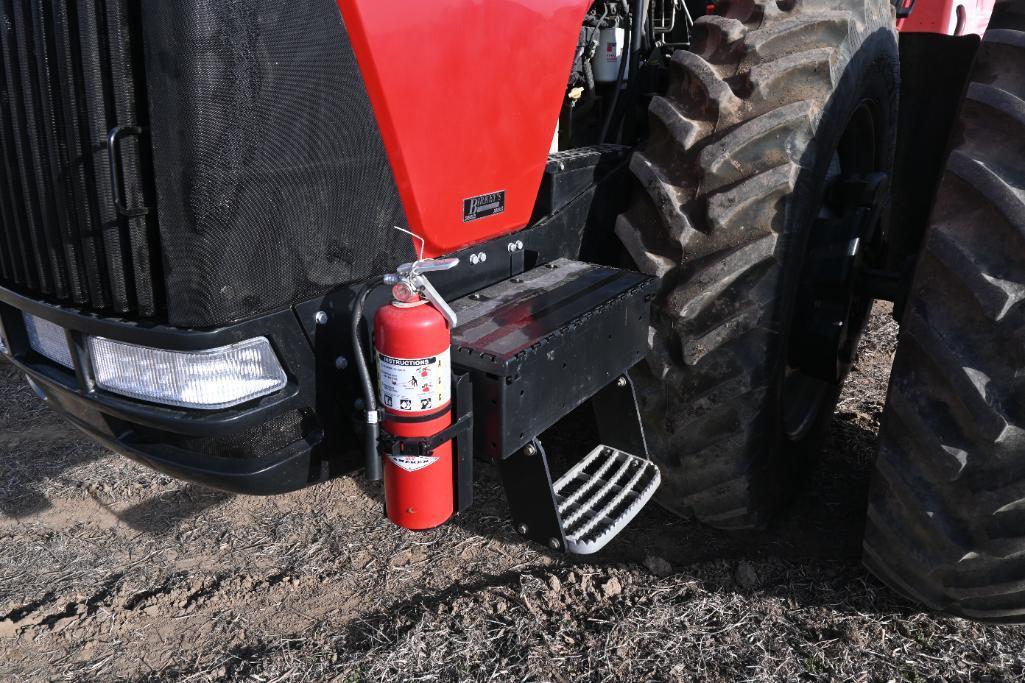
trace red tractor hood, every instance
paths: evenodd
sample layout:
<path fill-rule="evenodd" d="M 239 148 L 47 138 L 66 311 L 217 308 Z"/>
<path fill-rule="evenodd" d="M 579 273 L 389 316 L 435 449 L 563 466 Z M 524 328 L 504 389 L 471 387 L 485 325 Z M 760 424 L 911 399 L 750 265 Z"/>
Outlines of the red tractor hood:
<path fill-rule="evenodd" d="M 438 255 L 522 228 L 529 221 L 556 126 L 588 0 L 453 0 L 385 2 L 378 0 L 338 0 L 382 135 L 410 226 L 404 226 L 425 237 L 427 255 Z"/>

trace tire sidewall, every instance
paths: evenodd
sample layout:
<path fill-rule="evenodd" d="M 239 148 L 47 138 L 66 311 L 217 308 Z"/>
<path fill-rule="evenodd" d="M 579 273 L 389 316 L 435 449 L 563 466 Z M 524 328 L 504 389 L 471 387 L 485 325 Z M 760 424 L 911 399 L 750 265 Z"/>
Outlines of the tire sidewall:
<path fill-rule="evenodd" d="M 897 138 L 899 89 L 900 85 L 898 47 L 892 28 L 879 28 L 857 42 L 852 37 L 851 56 L 833 93 L 823 109 L 813 140 L 801 161 L 802 171 L 789 201 L 787 220 L 782 237 L 783 243 L 781 248 L 785 294 L 778 319 L 783 331 L 779 338 L 780 348 L 770 350 L 770 357 L 776 361 L 773 397 L 775 410 L 766 411 L 771 423 L 772 437 L 778 444 L 784 481 L 795 482 L 801 479 L 824 439 L 842 388 L 843 378 L 829 389 L 815 422 L 804 438 L 797 441 L 787 438 L 783 429 L 783 380 L 795 313 L 801 274 L 807 260 L 812 231 L 827 188 L 826 177 L 832 158 L 854 114 L 863 102 L 868 101 L 875 111 L 877 130 L 877 153 L 881 168 L 892 173 Z M 860 329 L 852 334 L 852 343 L 856 345 Z M 884 207 L 884 235 L 889 207 Z"/>

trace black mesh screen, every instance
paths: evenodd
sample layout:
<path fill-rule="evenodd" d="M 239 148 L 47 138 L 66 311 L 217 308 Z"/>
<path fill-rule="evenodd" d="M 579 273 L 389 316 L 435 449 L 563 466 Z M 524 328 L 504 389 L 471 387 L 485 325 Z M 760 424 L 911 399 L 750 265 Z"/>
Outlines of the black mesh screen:
<path fill-rule="evenodd" d="M 168 296 L 169 322 L 183 326 L 212 326 L 243 319 L 309 298 L 342 284 L 382 271 L 413 255 L 409 239 L 390 227 L 407 224 L 369 101 L 335 0 L 147 0 L 143 5 L 147 70 L 158 205 Z"/>
<path fill-rule="evenodd" d="M 116 126 L 147 126 L 137 4 L 126 0 L 0 0 L 0 284 L 45 298 L 106 312 L 156 318 L 163 312 L 156 227 L 152 217 L 120 215 L 114 206 L 111 173 L 106 147 L 107 132 Z M 119 157 L 124 171 L 118 179 L 130 209 L 145 206 L 148 171 L 145 142 L 134 138 L 124 141 Z"/>
<path fill-rule="evenodd" d="M 254 427 L 242 431 L 209 437 L 190 437 L 118 421 L 114 421 L 126 435 L 126 442 L 134 446 L 165 445 L 195 453 L 217 457 L 254 460 L 265 457 L 298 441 L 314 435 L 320 428 L 316 417 L 309 411 L 292 410 L 272 418 Z"/>

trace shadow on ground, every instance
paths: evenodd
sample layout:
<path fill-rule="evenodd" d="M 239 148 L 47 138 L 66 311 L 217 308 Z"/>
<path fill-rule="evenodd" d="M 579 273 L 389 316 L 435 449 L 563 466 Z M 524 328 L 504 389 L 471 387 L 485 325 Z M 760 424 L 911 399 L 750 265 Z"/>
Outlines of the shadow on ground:
<path fill-rule="evenodd" d="M 45 404 L 28 386 L 23 376 L 5 361 L 0 358 L 0 425 L 4 426 L 0 433 L 0 514 L 17 519 L 27 518 L 53 507 L 43 490 L 67 470 L 108 455 L 104 449 L 94 444 L 48 409 Z"/>
<path fill-rule="evenodd" d="M 709 528 L 691 519 L 684 519 L 652 503 L 608 546 L 598 555 L 576 559 L 589 563 L 610 564 L 642 561 L 649 556 L 660 557 L 677 566 L 720 559 L 731 560 L 777 557 L 793 561 L 807 559 L 839 560 L 857 564 L 860 557 L 865 510 L 876 436 L 875 431 L 859 424 L 861 417 L 841 412 L 835 415 L 821 456 L 795 500 L 783 511 L 768 529 L 756 532 L 728 533 Z M 476 535 L 495 534 L 495 516 L 506 520 L 500 531 L 504 541 L 524 543 L 512 528 L 500 481 L 492 468 L 484 464 L 478 468 L 475 507 L 452 521 Z M 575 461 L 592 447 L 587 436 L 595 433 L 590 417 L 580 410 L 552 429 L 545 442 L 551 460 Z M 380 498 L 380 488 L 362 484 L 368 495 Z"/>
<path fill-rule="evenodd" d="M 201 516 L 208 510 L 226 503 L 234 497 L 232 494 L 209 489 L 201 486 L 189 484 L 179 489 L 166 492 L 138 503 L 119 513 L 115 513 L 120 521 L 137 531 L 153 535 L 163 536 L 172 532 L 181 522 L 192 520 Z"/>
<path fill-rule="evenodd" d="M 824 451 L 801 494 L 768 530 L 755 533 L 724 533 L 678 517 L 652 503 L 613 543 L 597 556 L 569 559 L 598 564 L 640 563 L 650 556 L 661 557 L 676 567 L 709 560 L 777 557 L 792 561 L 824 559 L 856 563 L 859 557 L 865 505 L 876 434 L 857 415 L 840 413 L 834 417 Z M 102 448 L 72 448 L 60 456 L 51 442 L 56 438 L 88 444 L 88 440 L 44 408 L 38 423 L 18 433 L 0 435 L 0 470 L 6 477 L 0 512 L 16 518 L 27 518 L 50 507 L 42 490 L 47 481 L 58 478 L 64 470 L 107 455 Z M 153 535 L 168 534 L 181 522 L 191 520 L 228 501 L 232 495 L 190 484 L 146 499 L 116 514 L 130 528 Z M 525 543 L 511 528 L 505 497 L 494 469 L 478 462 L 475 507 L 451 522 L 478 536 L 496 536 L 508 543 Z M 544 436 L 552 461 L 573 462 L 589 450 L 596 430 L 588 410 L 578 410 Z M 0 365 L 7 401 L 26 405 L 38 400 L 17 378 L 11 366 Z M 366 494 L 381 501 L 380 485 L 370 485 L 355 475 Z"/>

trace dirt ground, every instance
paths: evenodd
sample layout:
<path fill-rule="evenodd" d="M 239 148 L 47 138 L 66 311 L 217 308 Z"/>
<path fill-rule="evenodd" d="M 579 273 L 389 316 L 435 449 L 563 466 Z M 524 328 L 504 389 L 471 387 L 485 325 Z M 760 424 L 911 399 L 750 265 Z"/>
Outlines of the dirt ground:
<path fill-rule="evenodd" d="M 986 626 L 930 614 L 895 596 L 859 566 L 859 550 L 870 464 L 897 327 L 879 308 L 831 429 L 826 449 L 806 491 L 771 530 L 731 537 L 649 507 L 604 553 L 582 562 L 521 542 L 510 527 L 498 482 L 486 471 L 477 483 L 478 506 L 451 525 L 414 535 L 382 523 L 380 506 L 357 477 L 342 479 L 287 496 L 268 498 L 235 497 L 173 480 L 105 451 L 63 423 L 41 403 L 8 364 L 0 368 L 0 680 L 17 680 L 461 680 L 603 681 L 612 680 L 1001 680 L 1025 677 L 1025 632 L 1019 627 Z M 555 431 L 549 449 L 583 453 L 591 444 L 575 444 L 571 430 Z"/>

